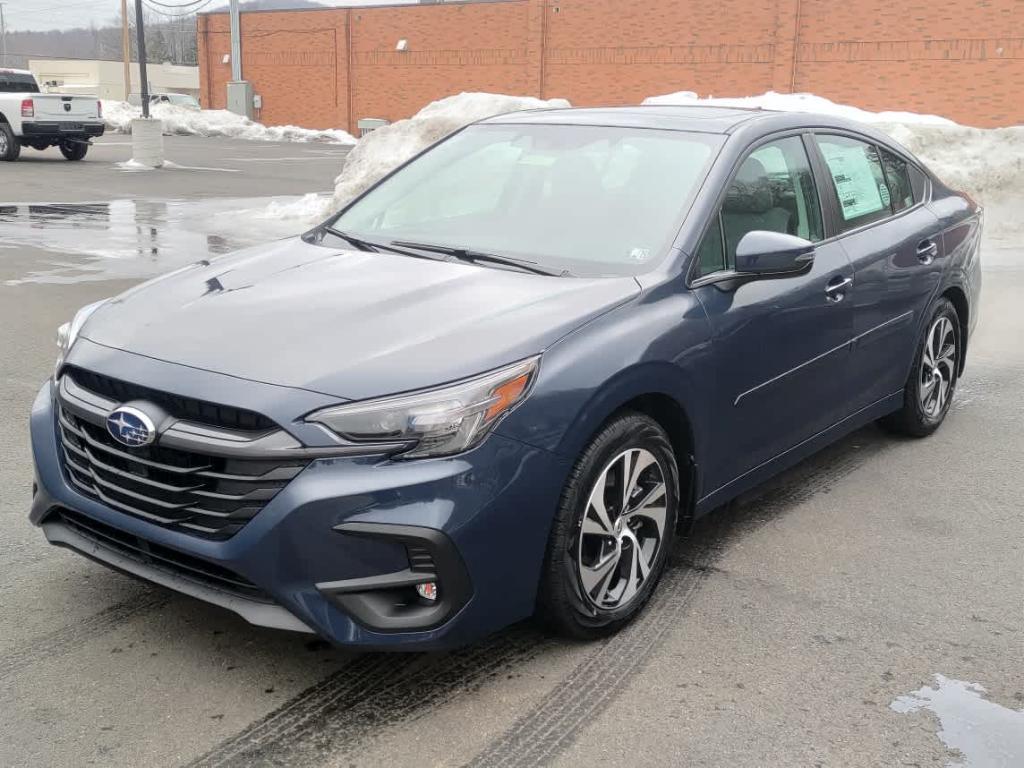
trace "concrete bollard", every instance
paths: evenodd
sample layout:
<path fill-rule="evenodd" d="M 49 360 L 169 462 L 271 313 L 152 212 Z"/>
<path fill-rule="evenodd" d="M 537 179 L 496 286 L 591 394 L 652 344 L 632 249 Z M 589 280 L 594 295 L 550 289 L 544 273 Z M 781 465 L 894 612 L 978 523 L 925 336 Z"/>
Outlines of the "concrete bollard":
<path fill-rule="evenodd" d="M 131 126 L 134 163 L 155 168 L 161 167 L 164 162 L 164 147 L 161 121 L 157 119 L 136 118 L 132 120 Z"/>

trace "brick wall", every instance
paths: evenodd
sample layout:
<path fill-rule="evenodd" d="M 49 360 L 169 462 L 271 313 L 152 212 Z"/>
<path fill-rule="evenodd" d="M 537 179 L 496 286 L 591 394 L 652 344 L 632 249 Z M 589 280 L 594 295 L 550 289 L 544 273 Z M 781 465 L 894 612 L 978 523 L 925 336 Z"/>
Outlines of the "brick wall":
<path fill-rule="evenodd" d="M 262 122 L 323 128 L 340 126 L 354 132 L 358 117 L 405 118 L 430 101 L 459 91 L 474 90 L 568 98 L 575 105 L 636 103 L 646 96 L 678 90 L 721 96 L 758 94 L 767 90 L 807 91 L 872 110 L 897 109 L 938 113 L 970 125 L 991 126 L 1024 123 L 1024 3 L 1017 0 L 968 0 L 954 4 L 924 0 L 511 0 L 499 2 L 242 13 L 243 73 L 263 99 Z M 222 62 L 230 47 L 228 15 L 219 12 L 198 17 L 201 91 L 205 106 L 224 107 L 231 64 Z M 408 51 L 395 51 L 399 39 L 408 40 Z"/>

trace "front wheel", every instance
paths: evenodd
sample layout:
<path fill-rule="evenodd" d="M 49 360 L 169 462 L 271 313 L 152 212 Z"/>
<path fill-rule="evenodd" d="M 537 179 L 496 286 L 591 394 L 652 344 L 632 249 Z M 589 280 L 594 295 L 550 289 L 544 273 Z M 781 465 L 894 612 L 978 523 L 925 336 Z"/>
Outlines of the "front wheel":
<path fill-rule="evenodd" d="M 881 424 L 892 431 L 915 437 L 923 437 L 931 434 L 940 426 L 950 407 L 958 379 L 962 350 L 961 327 L 955 306 L 947 298 L 941 298 L 936 304 L 919 342 L 910 374 L 904 390 L 904 405 L 900 410 L 884 418 Z"/>
<path fill-rule="evenodd" d="M 538 598 L 538 614 L 562 634 L 581 639 L 592 639 L 613 634 L 632 620 L 651 596 L 664 570 L 672 545 L 680 496 L 677 463 L 667 434 L 655 420 L 641 414 L 627 413 L 612 420 L 598 433 L 576 463 L 565 487 L 550 536 Z"/>
<path fill-rule="evenodd" d="M 86 142 L 82 142 L 63 141 L 60 145 L 60 151 L 65 158 L 70 161 L 77 161 L 82 159 L 86 156 L 89 146 Z"/>

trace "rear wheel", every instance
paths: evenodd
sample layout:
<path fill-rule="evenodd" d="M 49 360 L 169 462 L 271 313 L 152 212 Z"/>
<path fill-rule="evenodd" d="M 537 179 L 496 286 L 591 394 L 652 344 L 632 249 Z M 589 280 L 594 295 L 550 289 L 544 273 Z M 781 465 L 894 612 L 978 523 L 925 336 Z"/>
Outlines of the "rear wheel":
<path fill-rule="evenodd" d="M 16 161 L 20 155 L 21 146 L 13 131 L 8 123 L 0 123 L 0 161 Z"/>
<path fill-rule="evenodd" d="M 919 343 L 911 371 L 904 392 L 904 405 L 900 410 L 884 418 L 881 424 L 892 431 L 916 437 L 923 437 L 931 434 L 940 426 L 950 408 L 958 378 L 962 343 L 959 319 L 954 305 L 947 298 L 940 298 L 936 304 Z"/>
<path fill-rule="evenodd" d="M 673 541 L 679 498 L 678 469 L 667 434 L 653 419 L 641 414 L 629 413 L 610 421 L 592 441 L 575 465 L 563 494 L 550 537 L 538 600 L 538 614 L 562 634 L 589 640 L 614 633 L 633 619 L 653 593 L 665 567 Z"/>
<path fill-rule="evenodd" d="M 63 141 L 60 145 L 60 151 L 67 160 L 72 161 L 77 161 L 82 159 L 86 156 L 89 146 L 86 142 L 82 142 Z"/>

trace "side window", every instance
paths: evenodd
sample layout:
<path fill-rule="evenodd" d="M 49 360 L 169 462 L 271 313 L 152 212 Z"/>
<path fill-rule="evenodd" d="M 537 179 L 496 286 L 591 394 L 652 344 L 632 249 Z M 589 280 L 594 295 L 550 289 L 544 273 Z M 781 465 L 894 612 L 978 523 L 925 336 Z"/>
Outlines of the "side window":
<path fill-rule="evenodd" d="M 927 187 L 928 183 L 926 175 L 921 169 L 914 165 L 909 165 L 908 170 L 911 186 L 915 201 L 921 201 L 925 199 L 927 192 Z"/>
<path fill-rule="evenodd" d="M 842 227 L 844 231 L 888 217 L 892 212 L 892 197 L 886 182 L 878 152 L 874 145 L 843 136 L 819 135 L 817 141 L 831 176 L 838 200 L 843 223 Z"/>
<path fill-rule="evenodd" d="M 814 242 L 823 238 L 822 218 L 818 197 L 806 152 L 801 137 L 793 136 L 764 144 L 752 152 L 742 163 L 728 189 L 718 216 L 707 232 L 698 250 L 698 277 L 723 269 L 734 267 L 736 247 L 743 236 L 752 231 L 763 230 L 792 234 Z"/>
<path fill-rule="evenodd" d="M 883 148 L 879 148 L 879 153 L 892 206 L 894 212 L 898 212 L 912 206 L 915 201 L 908 172 L 908 163 L 904 160 Z"/>

